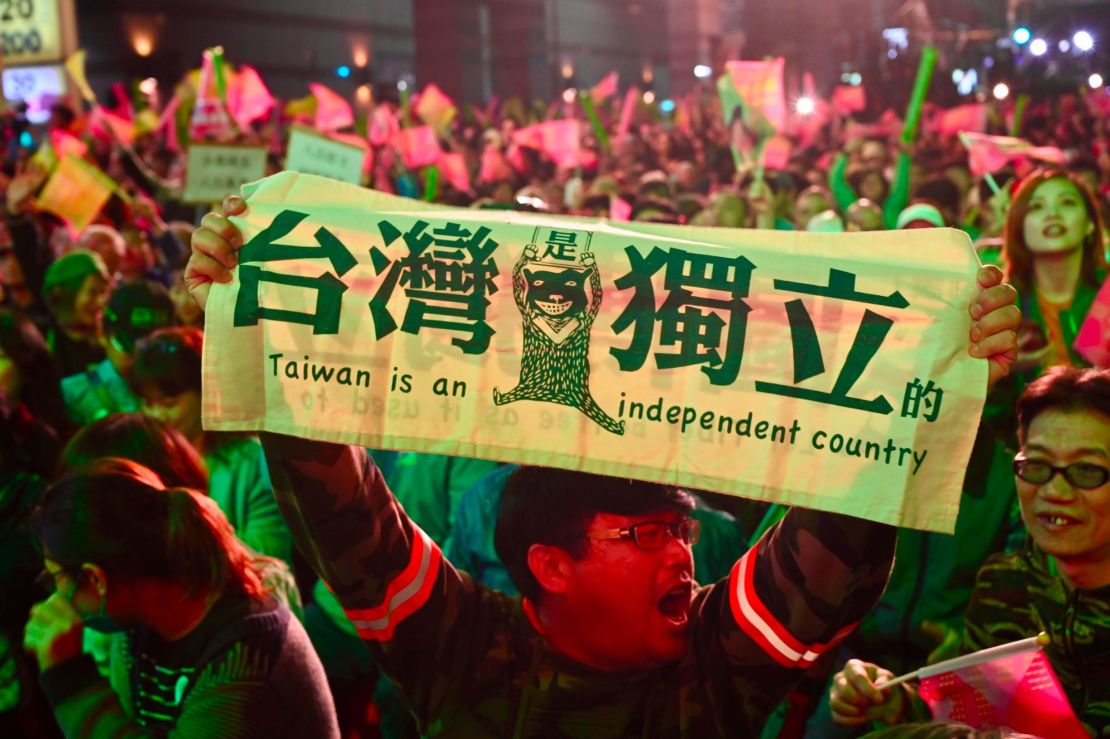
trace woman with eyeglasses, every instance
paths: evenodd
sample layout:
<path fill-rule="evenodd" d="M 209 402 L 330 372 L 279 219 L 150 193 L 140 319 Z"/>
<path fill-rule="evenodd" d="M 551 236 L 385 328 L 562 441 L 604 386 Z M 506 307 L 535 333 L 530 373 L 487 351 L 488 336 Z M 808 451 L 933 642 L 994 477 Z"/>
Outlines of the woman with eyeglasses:
<path fill-rule="evenodd" d="M 153 471 L 123 459 L 104 459 L 64 476 L 44 493 L 30 527 L 41 548 L 45 568 L 40 581 L 55 592 L 33 608 L 24 635 L 24 648 L 37 659 L 43 688 L 65 736 L 170 736 L 215 738 L 339 737 L 334 710 L 324 671 L 303 627 L 267 590 L 255 557 L 240 543 L 217 505 L 205 494 L 184 488 L 165 488 Z M 85 629 L 115 633 L 107 680 L 81 649 Z"/>
<path fill-rule="evenodd" d="M 1019 502 L 1029 537 L 1023 551 L 994 556 L 981 568 L 966 616 L 963 651 L 967 653 L 1048 632 L 1051 642 L 1044 650 L 1077 716 L 1095 737 L 1110 731 L 1110 371 L 1057 367 L 1029 385 L 1017 405 L 1021 449 L 1014 462 Z M 899 722 L 912 712 L 912 689 L 879 690 L 878 683 L 893 676 L 888 670 L 854 659 L 835 678 L 830 700 L 834 720 L 844 725 L 862 725 L 874 720 L 889 724 Z"/>

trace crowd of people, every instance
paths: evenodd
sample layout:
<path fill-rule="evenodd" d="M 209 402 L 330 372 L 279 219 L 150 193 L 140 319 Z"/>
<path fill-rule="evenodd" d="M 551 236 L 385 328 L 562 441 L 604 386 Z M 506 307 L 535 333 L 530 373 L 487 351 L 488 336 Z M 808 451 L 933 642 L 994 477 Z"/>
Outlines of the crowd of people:
<path fill-rule="evenodd" d="M 1091 367 L 1074 342 L 1107 274 L 1104 221 L 1110 182 L 1110 130 L 1095 103 L 1079 94 L 1032 100 L 1019 124 L 1029 142 L 1065 151 L 1066 161 L 1047 168 L 1018 158 L 984 180 L 972 174 L 963 144 L 926 126 L 910 145 L 885 116 L 867 125 L 836 114 L 794 140 L 789 159 L 773 169 L 742 157 L 714 90 L 688 95 L 675 116 L 640 106 L 628 127 L 618 123 L 620 103 L 597 106 L 608 142 L 584 126 L 577 166 L 560 166 L 540 149 L 516 145 L 513 133 L 546 117 L 581 115 L 574 104 L 463 110 L 442 133 L 437 146 L 462 156 L 473 187 L 406 164 L 387 138 L 373 143 L 366 185 L 459 207 L 516 209 L 609 218 L 622 203 L 630 220 L 734 228 L 833 231 L 950 227 L 966 230 L 983 260 L 967 351 L 989 364 L 992 387 L 968 467 L 955 536 L 935 534 L 668 486 L 456 457 L 345 447 L 278 436 L 212 432 L 201 427 L 203 308 L 210 283 L 229 280 L 242 239 L 229 219 L 247 207 L 234 196 L 203 217 L 177 200 L 186 157 L 159 128 L 125 142 L 61 102 L 46 125 L 28 128 L 17 110 L 7 113 L 0 251 L 0 732 L 6 736 L 172 735 L 185 737 L 628 736 L 859 736 L 886 725 L 909 736 L 972 736 L 969 727 L 932 722 L 911 683 L 883 691 L 882 680 L 928 663 L 1046 631 L 1052 640 L 1046 651 L 1077 717 L 1095 737 L 1110 731 L 1110 372 Z M 34 152 L 56 129 L 87 143 L 85 157 L 112 178 L 118 191 L 82 232 L 35 204 L 49 173 Z M 296 114 L 275 114 L 234 135 L 270 146 L 270 172 L 281 169 L 284 130 Z M 409 125 L 409 105 L 379 104 L 400 127 Z M 752 630 L 769 632 L 784 649 L 772 650 Z M 1010 130 L 999 110 L 990 131 Z"/>

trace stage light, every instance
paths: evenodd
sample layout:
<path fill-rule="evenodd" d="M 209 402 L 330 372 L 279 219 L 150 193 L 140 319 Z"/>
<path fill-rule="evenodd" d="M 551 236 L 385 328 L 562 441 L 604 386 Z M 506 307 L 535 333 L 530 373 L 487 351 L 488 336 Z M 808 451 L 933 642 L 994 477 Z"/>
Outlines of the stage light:
<path fill-rule="evenodd" d="M 693 72 L 695 77 L 699 79 L 706 79 L 712 76 L 713 72 L 712 68 L 707 65 L 699 64 L 694 67 Z"/>
<path fill-rule="evenodd" d="M 1032 38 L 1032 34 L 1029 28 L 1025 26 L 1021 26 L 1013 30 L 1011 37 L 1014 43 L 1020 46 L 1028 43 Z"/>
<path fill-rule="evenodd" d="M 157 90 L 158 86 L 157 80 L 153 77 L 149 77 L 139 82 L 139 91 L 145 95 L 149 96 L 154 94 Z"/>
<path fill-rule="evenodd" d="M 1078 51 L 1085 53 L 1092 51 L 1094 47 L 1094 38 L 1088 31 L 1080 30 L 1073 35 L 1072 41 Z"/>
<path fill-rule="evenodd" d="M 351 74 L 351 70 L 349 66 L 345 65 L 340 65 L 336 70 L 337 76 L 344 79 L 349 78 Z"/>
<path fill-rule="evenodd" d="M 402 92 L 408 89 L 409 85 L 405 79 L 400 79 L 397 83 L 397 89 Z"/>
<path fill-rule="evenodd" d="M 1035 56 L 1039 57 L 1044 55 L 1048 49 L 1048 44 L 1044 39 L 1038 38 L 1030 42 L 1029 51 Z"/>
<path fill-rule="evenodd" d="M 577 90 L 574 88 L 568 88 L 563 92 L 562 97 L 563 101 L 568 104 L 572 104 L 577 97 Z"/>
<path fill-rule="evenodd" d="M 1010 88 L 1004 83 L 997 83 L 993 89 L 993 96 L 998 100 L 1004 100 L 1010 95 Z"/>
<path fill-rule="evenodd" d="M 1104 82 L 1103 78 L 1099 73 L 1094 73 L 1090 75 L 1088 82 L 1089 86 L 1093 89 L 1097 89 L 1102 87 Z"/>
<path fill-rule="evenodd" d="M 862 75 L 858 72 L 853 72 L 850 79 L 850 84 L 854 86 L 858 86 L 862 84 Z"/>
<path fill-rule="evenodd" d="M 1071 49 L 1071 44 L 1067 39 L 1062 39 L 1058 44 L 1058 48 L 1060 52 L 1065 53 L 1069 52 Z"/>
<path fill-rule="evenodd" d="M 963 76 L 961 80 L 957 85 L 958 92 L 962 95 L 968 95 L 973 93 L 979 82 L 978 73 L 976 69 L 969 69 Z"/>
<path fill-rule="evenodd" d="M 643 93 L 643 103 L 650 105 L 654 103 L 656 97 L 654 92 L 649 90 Z"/>
<path fill-rule="evenodd" d="M 952 83 L 958 85 L 964 79 L 965 73 L 963 69 L 957 68 L 952 71 Z"/>
<path fill-rule="evenodd" d="M 664 99 L 659 105 L 660 111 L 665 114 L 669 114 L 673 112 L 676 107 L 676 103 L 671 99 Z"/>
<path fill-rule="evenodd" d="M 811 98 L 806 96 L 798 99 L 795 103 L 795 109 L 798 114 L 805 116 L 813 114 L 816 107 L 815 101 Z"/>

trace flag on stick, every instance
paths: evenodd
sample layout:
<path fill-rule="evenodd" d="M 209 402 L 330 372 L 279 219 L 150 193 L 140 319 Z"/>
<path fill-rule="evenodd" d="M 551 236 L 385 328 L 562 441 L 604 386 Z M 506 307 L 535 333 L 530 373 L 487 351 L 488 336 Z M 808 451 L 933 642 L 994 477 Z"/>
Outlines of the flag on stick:
<path fill-rule="evenodd" d="M 962 722 L 978 730 L 1005 728 L 1022 733 L 1059 739 L 1084 739 L 1088 735 L 1075 715 L 1042 649 L 1048 642 L 1047 635 L 1042 635 L 982 650 L 975 653 L 929 666 L 879 686 L 884 689 L 914 677 L 921 678 L 919 694 L 930 707 L 936 719 Z"/>
<path fill-rule="evenodd" d="M 984 176 L 999 170 L 1012 161 L 1024 159 L 1032 159 L 1057 164 L 1063 164 L 1065 160 L 1064 152 L 1057 147 L 1045 146 L 1035 146 L 1026 140 L 1012 137 L 997 136 L 965 131 L 959 133 L 959 138 L 969 152 L 969 169 L 977 176 Z"/>
<path fill-rule="evenodd" d="M 354 125 L 354 116 L 350 105 L 347 100 L 322 84 L 312 82 L 309 86 L 310 91 L 316 102 L 314 125 L 320 131 L 331 132 Z"/>
<path fill-rule="evenodd" d="M 590 89 L 589 95 L 594 102 L 598 103 L 613 96 L 618 91 L 619 77 L 617 71 L 612 71 Z"/>

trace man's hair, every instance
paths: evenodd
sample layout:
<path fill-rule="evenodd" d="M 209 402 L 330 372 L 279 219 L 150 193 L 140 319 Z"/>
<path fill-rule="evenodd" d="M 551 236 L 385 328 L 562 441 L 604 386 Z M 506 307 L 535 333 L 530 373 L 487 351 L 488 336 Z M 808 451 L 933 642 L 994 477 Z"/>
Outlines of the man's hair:
<path fill-rule="evenodd" d="M 577 560 L 587 553 L 586 527 L 597 513 L 635 516 L 666 512 L 688 515 L 694 510 L 694 501 L 688 493 L 672 486 L 551 468 L 521 467 L 512 473 L 503 492 L 494 538 L 496 552 L 508 571 L 513 583 L 524 596 L 535 601 L 541 597 L 543 590 L 528 566 L 528 550 L 536 543 L 560 547 Z"/>
<path fill-rule="evenodd" d="M 1110 419 L 1110 371 L 1106 370 L 1055 367 L 1028 385 L 1017 404 L 1019 440 L 1024 443 L 1030 426 L 1037 416 L 1048 410 L 1073 411 L 1095 411 Z"/>
<path fill-rule="evenodd" d="M 186 327 L 174 327 L 157 330 L 138 343 L 131 375 L 132 390 L 144 397 L 146 388 L 155 387 L 165 396 L 175 396 L 191 390 L 201 392 L 203 332 L 199 329 Z"/>

